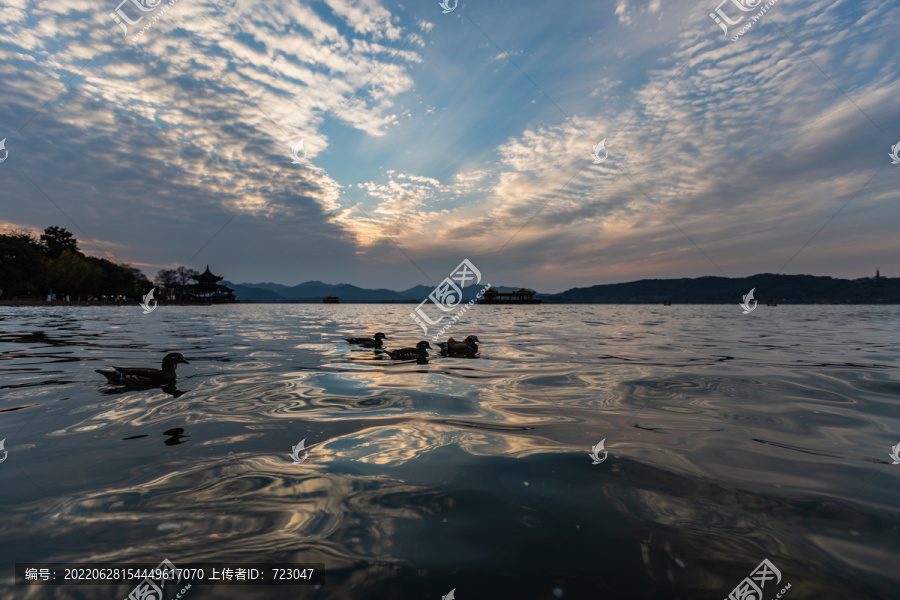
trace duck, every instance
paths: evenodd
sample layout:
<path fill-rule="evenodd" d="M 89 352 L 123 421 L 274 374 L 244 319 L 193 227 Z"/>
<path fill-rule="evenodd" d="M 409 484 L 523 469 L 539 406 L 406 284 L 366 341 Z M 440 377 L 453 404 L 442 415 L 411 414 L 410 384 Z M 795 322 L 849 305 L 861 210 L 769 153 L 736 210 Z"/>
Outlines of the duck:
<path fill-rule="evenodd" d="M 176 366 L 181 363 L 190 364 L 181 353 L 168 353 L 162 360 L 161 369 L 134 367 L 112 367 L 112 370 L 95 370 L 107 379 L 109 383 L 118 384 L 147 385 L 170 384 L 176 381 Z"/>
<path fill-rule="evenodd" d="M 449 337 L 447 342 L 442 342 L 438 344 L 442 352 L 446 352 L 450 346 L 452 346 L 458 343 L 453 337 Z"/>
<path fill-rule="evenodd" d="M 411 360 L 415 359 L 418 361 L 424 358 L 427 362 L 427 349 L 432 349 L 428 341 L 420 341 L 415 348 L 405 348 L 389 351 L 387 353 L 393 360 Z M 427 363 L 418 363 L 421 364 L 428 364 Z"/>
<path fill-rule="evenodd" d="M 478 351 L 477 341 L 479 341 L 476 335 L 470 335 L 462 342 L 456 342 L 451 336 L 446 343 L 440 344 L 442 354 L 447 354 L 457 356 L 474 356 Z"/>
<path fill-rule="evenodd" d="M 383 340 L 387 339 L 384 333 L 379 332 L 374 335 L 374 338 L 344 338 L 350 344 L 360 345 L 366 348 L 376 348 L 378 349 L 382 348 Z"/>

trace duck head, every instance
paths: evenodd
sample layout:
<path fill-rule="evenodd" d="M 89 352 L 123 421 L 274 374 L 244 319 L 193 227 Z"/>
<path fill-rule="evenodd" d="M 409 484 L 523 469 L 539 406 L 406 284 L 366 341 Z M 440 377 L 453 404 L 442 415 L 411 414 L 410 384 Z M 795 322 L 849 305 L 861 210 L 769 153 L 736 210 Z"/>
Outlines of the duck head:
<path fill-rule="evenodd" d="M 378 340 L 381 339 L 387 339 L 385 334 L 380 332 L 374 335 L 374 339 Z"/>
<path fill-rule="evenodd" d="M 181 353 L 168 353 L 164 358 L 162 362 L 163 370 L 175 370 L 177 364 L 181 363 L 186 364 L 190 364 L 183 356 Z"/>
<path fill-rule="evenodd" d="M 464 341 L 467 345 L 471 345 L 475 343 L 479 342 L 479 340 L 476 335 L 469 335 Z"/>
<path fill-rule="evenodd" d="M 431 349 L 429 342 L 425 341 L 420 341 L 416 346 L 416 348 L 420 351 L 424 351 L 427 349 Z"/>

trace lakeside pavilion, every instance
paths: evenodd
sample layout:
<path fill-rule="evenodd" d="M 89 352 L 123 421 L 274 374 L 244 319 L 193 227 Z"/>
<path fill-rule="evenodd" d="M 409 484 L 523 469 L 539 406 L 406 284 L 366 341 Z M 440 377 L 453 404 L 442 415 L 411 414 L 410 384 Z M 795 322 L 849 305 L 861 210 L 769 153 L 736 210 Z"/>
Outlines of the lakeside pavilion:
<path fill-rule="evenodd" d="M 226 286 L 218 283 L 225 277 L 213 275 L 207 265 L 206 270 L 195 278 L 197 283 L 188 287 L 190 294 L 197 300 L 214 303 L 233 303 L 237 301 L 234 295 L 234 291 Z"/>

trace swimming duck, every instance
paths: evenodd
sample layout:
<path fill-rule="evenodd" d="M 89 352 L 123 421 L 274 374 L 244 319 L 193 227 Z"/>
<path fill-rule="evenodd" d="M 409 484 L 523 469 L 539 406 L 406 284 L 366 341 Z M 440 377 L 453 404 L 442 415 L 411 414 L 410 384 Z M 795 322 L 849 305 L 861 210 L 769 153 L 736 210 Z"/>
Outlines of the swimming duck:
<path fill-rule="evenodd" d="M 151 385 L 173 383 L 176 379 L 176 367 L 178 363 L 190 364 L 181 353 L 169 353 L 162 359 L 162 369 L 126 367 L 112 367 L 112 370 L 95 370 L 106 377 L 109 383 L 120 384 L 142 384 Z"/>
<path fill-rule="evenodd" d="M 441 351 L 447 351 L 448 348 L 458 343 L 454 338 L 450 337 L 447 342 L 444 342 L 438 343 L 439 348 L 440 346 Z"/>
<path fill-rule="evenodd" d="M 387 339 L 384 333 L 379 332 L 374 335 L 374 338 L 345 338 L 349 344 L 355 344 L 367 348 L 382 348 L 382 340 Z"/>
<path fill-rule="evenodd" d="M 447 354 L 455 356 L 474 356 L 478 351 L 477 341 L 479 341 L 476 335 L 470 335 L 462 342 L 456 342 L 453 338 L 449 338 L 447 343 L 440 344 L 442 354 Z"/>
<path fill-rule="evenodd" d="M 392 359 L 399 360 L 420 360 L 424 357 L 427 362 L 427 349 L 431 349 L 430 344 L 426 341 L 420 341 L 415 348 L 404 348 L 387 352 Z"/>

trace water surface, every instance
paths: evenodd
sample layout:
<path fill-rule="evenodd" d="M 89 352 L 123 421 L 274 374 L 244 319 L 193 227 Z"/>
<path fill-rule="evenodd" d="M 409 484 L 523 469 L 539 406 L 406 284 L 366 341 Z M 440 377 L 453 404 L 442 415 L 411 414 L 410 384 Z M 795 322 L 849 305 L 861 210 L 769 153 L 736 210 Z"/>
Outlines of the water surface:
<path fill-rule="evenodd" d="M 9 455 L 0 465 L 0 598 L 121 599 L 133 586 L 12 586 L 13 564 L 31 562 L 233 563 L 322 563 L 320 586 L 264 587 L 195 584 L 182 598 L 438 599 L 454 588 L 457 600 L 504 598 L 723 599 L 765 558 L 781 571 L 782 581 L 765 585 L 766 600 L 790 583 L 786 598 L 889 599 L 900 591 L 900 469 L 888 456 L 899 440 L 898 306 L 762 306 L 747 316 L 736 306 L 476 306 L 449 333 L 458 339 L 477 333 L 482 352 L 478 359 L 432 357 L 428 365 L 388 360 L 381 352 L 351 348 L 341 338 L 384 331 L 391 349 L 426 339 L 403 305 L 240 305 L 212 307 L 159 307 L 147 316 L 138 307 L 0 308 L 0 433 Z M 114 365 L 156 366 L 169 350 L 186 355 L 175 388 L 134 390 L 111 387 L 93 370 Z M 304 438 L 309 456 L 295 465 L 289 451 Z M 606 461 L 592 465 L 591 447 L 605 439 Z"/>

